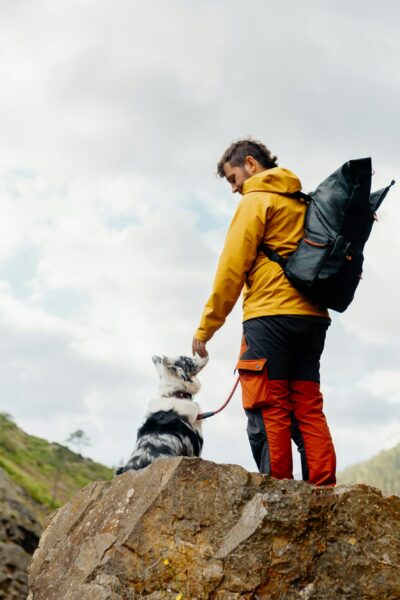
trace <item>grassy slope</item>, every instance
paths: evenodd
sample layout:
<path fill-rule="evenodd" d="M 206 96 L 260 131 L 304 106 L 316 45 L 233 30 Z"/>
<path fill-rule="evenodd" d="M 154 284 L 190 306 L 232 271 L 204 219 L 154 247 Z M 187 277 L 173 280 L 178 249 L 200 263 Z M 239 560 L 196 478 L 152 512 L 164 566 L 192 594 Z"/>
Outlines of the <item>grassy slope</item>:
<path fill-rule="evenodd" d="M 0 413 L 0 465 L 15 483 L 21 486 L 28 494 L 48 511 L 64 504 L 78 490 L 91 481 L 112 479 L 113 470 L 73 452 L 67 447 L 29 435 L 19 429 L 9 416 Z M 380 488 L 385 495 L 395 494 L 400 496 L 400 444 L 391 449 L 383 451 L 369 460 L 349 467 L 338 474 L 338 483 L 365 483 Z"/>
<path fill-rule="evenodd" d="M 94 480 L 110 480 L 113 474 L 112 470 L 104 466 L 73 452 L 67 447 L 28 435 L 19 428 L 8 415 L 0 413 L 0 465 L 15 483 L 21 486 L 32 498 L 49 509 L 57 508 L 63 504 L 79 489 Z"/>
<path fill-rule="evenodd" d="M 351 466 L 347 468 L 338 474 L 338 483 L 365 483 L 377 487 L 382 490 L 385 495 L 396 495 L 400 496 L 400 443 L 398 445 L 390 449 L 381 452 L 367 461 Z"/>

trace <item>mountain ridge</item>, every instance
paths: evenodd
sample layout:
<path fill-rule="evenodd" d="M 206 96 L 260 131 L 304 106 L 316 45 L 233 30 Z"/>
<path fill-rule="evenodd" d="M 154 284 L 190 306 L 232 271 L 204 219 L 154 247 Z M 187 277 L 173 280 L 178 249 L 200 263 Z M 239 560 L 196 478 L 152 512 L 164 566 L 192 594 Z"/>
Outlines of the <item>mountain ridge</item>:
<path fill-rule="evenodd" d="M 338 473 L 337 477 L 338 483 L 344 483 L 353 484 L 362 483 L 379 488 L 384 495 L 395 495 L 400 496 L 400 443 L 395 446 L 387 450 L 383 450 L 369 459 L 349 466 Z"/>
<path fill-rule="evenodd" d="M 28 590 L 27 567 L 37 546 L 44 526 L 50 513 L 64 504 L 79 490 L 87 484 L 93 481 L 112 479 L 113 474 L 112 470 L 72 452 L 69 448 L 28 434 L 20 429 L 9 414 L 0 413 L 0 600 L 26 600 Z"/>
<path fill-rule="evenodd" d="M 65 504 L 77 490 L 94 480 L 110 480 L 113 475 L 112 469 L 72 451 L 66 446 L 28 434 L 18 427 L 10 415 L 0 412 L 0 466 L 14 482 L 22 488 L 38 503 L 48 512 Z"/>

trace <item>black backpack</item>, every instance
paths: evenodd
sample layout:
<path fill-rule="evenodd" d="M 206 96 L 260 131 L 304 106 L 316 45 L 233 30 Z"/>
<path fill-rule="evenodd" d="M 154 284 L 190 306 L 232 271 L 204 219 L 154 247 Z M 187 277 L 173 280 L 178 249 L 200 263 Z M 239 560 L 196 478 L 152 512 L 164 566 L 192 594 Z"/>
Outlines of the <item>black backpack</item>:
<path fill-rule="evenodd" d="M 376 212 L 394 182 L 379 191 L 370 194 L 372 170 L 371 158 L 366 158 L 349 161 L 323 181 L 316 190 L 308 195 L 299 192 L 297 196 L 308 203 L 304 236 L 293 254 L 286 259 L 262 243 L 259 248 L 270 259 L 278 262 L 293 285 L 321 306 L 343 312 L 351 302 L 362 275 L 363 255 L 363 248 L 370 235 L 373 224 L 376 219 Z"/>

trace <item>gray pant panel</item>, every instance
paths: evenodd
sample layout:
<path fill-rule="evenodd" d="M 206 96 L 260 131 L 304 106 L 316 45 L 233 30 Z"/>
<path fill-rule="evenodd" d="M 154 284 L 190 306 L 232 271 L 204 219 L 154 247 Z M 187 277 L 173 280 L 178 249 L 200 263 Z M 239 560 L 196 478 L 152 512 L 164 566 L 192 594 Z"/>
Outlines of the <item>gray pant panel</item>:
<path fill-rule="evenodd" d="M 247 428 L 247 433 L 255 462 L 260 473 L 270 475 L 271 472 L 269 447 L 267 433 L 265 427 L 261 409 L 257 410 L 245 410 L 248 419 Z M 309 478 L 308 468 L 303 438 L 297 421 L 293 413 L 291 413 L 291 436 L 296 445 L 301 457 L 302 477 L 306 482 Z"/>
<path fill-rule="evenodd" d="M 263 419 L 261 410 L 245 410 L 248 419 L 247 428 L 247 432 L 253 456 L 258 468 L 259 472 L 265 474 L 270 475 L 271 471 L 268 439 Z"/>

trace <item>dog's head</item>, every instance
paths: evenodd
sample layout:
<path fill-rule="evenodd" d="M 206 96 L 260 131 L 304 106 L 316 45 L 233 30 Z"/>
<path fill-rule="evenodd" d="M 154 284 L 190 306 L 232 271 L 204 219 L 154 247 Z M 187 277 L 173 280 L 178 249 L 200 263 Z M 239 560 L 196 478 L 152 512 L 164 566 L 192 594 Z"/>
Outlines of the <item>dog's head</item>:
<path fill-rule="evenodd" d="M 173 395 L 174 392 L 186 392 L 193 395 L 199 391 L 200 387 L 200 383 L 196 376 L 200 371 L 208 362 L 208 357 L 202 358 L 196 356 L 194 357 L 180 356 L 170 358 L 165 356 L 161 357 L 153 355 L 152 359 L 157 369 L 160 379 L 160 385 L 159 387 L 161 395 Z"/>

